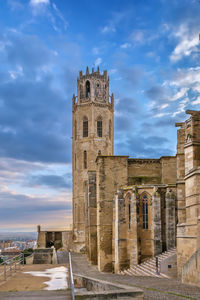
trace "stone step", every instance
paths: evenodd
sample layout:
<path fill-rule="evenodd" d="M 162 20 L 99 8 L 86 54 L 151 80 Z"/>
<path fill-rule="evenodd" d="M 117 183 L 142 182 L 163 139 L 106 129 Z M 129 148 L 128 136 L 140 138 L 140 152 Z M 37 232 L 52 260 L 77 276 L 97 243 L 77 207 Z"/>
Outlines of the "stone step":
<path fill-rule="evenodd" d="M 159 274 L 160 275 L 156 274 L 156 257 L 154 257 L 142 263 L 132 267 L 129 269 L 124 271 L 124 274 L 126 274 L 134 276 L 148 276 L 166 278 L 170 278 L 166 275 L 161 273 Z M 176 254 L 176 248 L 174 248 L 167 251 L 166 251 L 157 256 L 158 258 L 158 265 L 160 268 L 160 262 L 165 259 L 175 254 Z"/>

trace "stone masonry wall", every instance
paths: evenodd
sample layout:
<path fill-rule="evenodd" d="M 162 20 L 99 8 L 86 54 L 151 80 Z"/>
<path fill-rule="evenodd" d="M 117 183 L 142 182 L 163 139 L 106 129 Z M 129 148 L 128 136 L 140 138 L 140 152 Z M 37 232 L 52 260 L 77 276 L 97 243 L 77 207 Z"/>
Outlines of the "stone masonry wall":
<path fill-rule="evenodd" d="M 113 211 L 113 203 L 115 192 L 122 186 L 127 184 L 128 172 L 127 173 L 128 156 L 99 156 L 97 160 L 97 242 L 98 264 L 98 269 L 101 271 L 112 271 L 112 233 Z"/>

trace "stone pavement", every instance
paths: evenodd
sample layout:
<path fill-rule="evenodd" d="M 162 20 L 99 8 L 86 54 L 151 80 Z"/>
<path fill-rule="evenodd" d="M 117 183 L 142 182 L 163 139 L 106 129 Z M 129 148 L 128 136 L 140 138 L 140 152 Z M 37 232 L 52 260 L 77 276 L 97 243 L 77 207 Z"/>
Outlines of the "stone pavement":
<path fill-rule="evenodd" d="M 106 273 L 102 273 L 98 271 L 96 266 L 89 264 L 87 259 L 85 255 L 81 254 L 72 253 L 72 261 L 73 273 L 87 276 L 92 277 L 103 280 L 131 286 L 140 287 L 144 292 L 144 300 L 179 300 L 183 299 L 200 300 L 200 288 L 194 286 L 183 284 L 177 279 L 170 279 L 158 278 L 146 276 L 136 276 L 122 275 Z"/>
<path fill-rule="evenodd" d="M 67 264 L 69 263 L 68 252 L 66 251 L 57 251 L 57 256 L 58 264 Z"/>
<path fill-rule="evenodd" d="M 22 292 L 1 292 L 0 295 L 0 300 L 24 300 L 71 300 L 71 296 L 70 291 L 26 291 Z"/>

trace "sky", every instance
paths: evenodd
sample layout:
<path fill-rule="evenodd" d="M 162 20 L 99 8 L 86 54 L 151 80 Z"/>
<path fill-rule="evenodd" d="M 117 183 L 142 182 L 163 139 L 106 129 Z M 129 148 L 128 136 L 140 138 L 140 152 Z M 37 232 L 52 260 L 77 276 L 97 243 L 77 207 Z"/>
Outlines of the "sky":
<path fill-rule="evenodd" d="M 176 155 L 176 130 L 174 122 L 184 121 L 187 117 L 184 113 L 186 109 L 200 110 L 200 66 L 199 61 L 200 3 L 195 0 L 112 0 L 108 1 L 76 0 L 72 1 L 60 0 L 0 0 L 0 231 L 35 231 L 38 223 L 44 228 L 53 228 L 62 229 L 68 227 L 72 221 L 72 180 L 71 169 L 72 133 L 72 96 L 76 91 L 78 71 L 100 67 L 100 71 L 107 70 L 110 78 L 110 95 L 113 91 L 115 98 L 114 154 L 140 158 L 158 158 L 164 155 Z"/>

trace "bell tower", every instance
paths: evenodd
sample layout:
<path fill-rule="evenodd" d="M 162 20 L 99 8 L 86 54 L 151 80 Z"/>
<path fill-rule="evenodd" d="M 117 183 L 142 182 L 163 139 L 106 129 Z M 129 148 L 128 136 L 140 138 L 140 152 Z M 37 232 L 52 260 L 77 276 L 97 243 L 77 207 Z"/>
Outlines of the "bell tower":
<path fill-rule="evenodd" d="M 85 245 L 85 219 L 86 209 L 85 196 L 88 179 L 88 171 L 96 171 L 96 164 L 95 162 L 98 155 L 113 155 L 113 126 L 114 98 L 113 94 L 109 97 L 109 78 L 105 70 L 102 75 L 98 67 L 96 72 L 93 68 L 91 74 L 89 71 L 88 66 L 84 75 L 81 70 L 77 82 L 77 96 L 73 95 L 73 122 L 72 126 L 73 130 L 72 160 L 73 176 L 73 230 L 74 242 L 76 246 L 76 251 L 80 251 Z"/>

